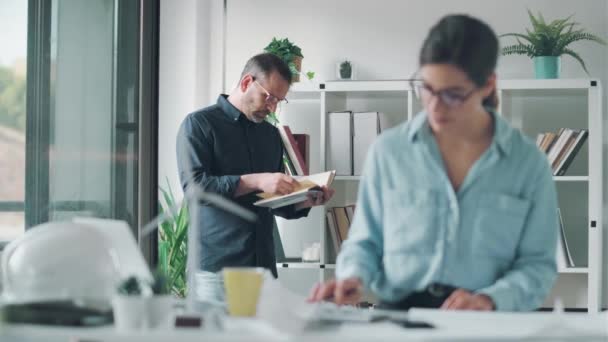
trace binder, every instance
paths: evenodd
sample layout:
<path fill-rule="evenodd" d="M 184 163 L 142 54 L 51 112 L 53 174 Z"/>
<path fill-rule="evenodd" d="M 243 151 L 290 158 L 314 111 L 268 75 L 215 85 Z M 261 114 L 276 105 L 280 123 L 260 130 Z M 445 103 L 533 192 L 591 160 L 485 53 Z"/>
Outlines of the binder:
<path fill-rule="evenodd" d="M 351 118 L 352 112 L 348 111 L 344 112 L 332 112 L 328 113 L 328 135 L 327 158 L 327 168 L 336 171 L 336 175 L 353 175 L 352 150 L 352 123 Z"/>
<path fill-rule="evenodd" d="M 353 175 L 361 175 L 362 173 L 365 161 L 369 148 L 380 133 L 380 117 L 378 112 L 359 112 L 353 114 Z"/>

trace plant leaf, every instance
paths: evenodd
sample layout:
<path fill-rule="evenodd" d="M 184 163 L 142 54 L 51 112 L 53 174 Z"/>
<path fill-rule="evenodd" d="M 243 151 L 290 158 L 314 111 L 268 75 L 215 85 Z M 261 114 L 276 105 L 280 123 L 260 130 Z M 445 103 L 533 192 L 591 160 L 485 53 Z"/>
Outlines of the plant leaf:
<path fill-rule="evenodd" d="M 525 55 L 530 56 L 532 52 L 530 46 L 522 44 L 517 44 L 515 45 L 507 46 L 502 48 L 502 55 L 506 56 L 507 55 Z"/>
<path fill-rule="evenodd" d="M 517 33 L 508 33 L 498 36 L 501 37 L 515 37 L 524 39 L 530 43 L 534 43 L 534 38 L 529 36 L 531 35 L 530 34 L 526 35 Z"/>
<path fill-rule="evenodd" d="M 581 65 L 586 74 L 589 75 L 589 73 L 583 60 L 577 53 L 567 48 L 563 50 L 565 55 L 569 55 L 577 60 Z"/>

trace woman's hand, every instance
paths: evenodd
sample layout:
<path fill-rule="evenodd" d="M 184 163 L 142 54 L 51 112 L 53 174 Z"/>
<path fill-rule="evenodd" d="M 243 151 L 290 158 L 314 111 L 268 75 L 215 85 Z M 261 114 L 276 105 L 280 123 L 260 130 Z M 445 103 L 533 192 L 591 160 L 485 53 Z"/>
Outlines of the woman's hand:
<path fill-rule="evenodd" d="M 363 293 L 361 281 L 357 278 L 348 278 L 341 280 L 331 280 L 325 283 L 319 283 L 314 286 L 308 298 L 308 302 L 331 301 L 339 305 L 348 304 L 356 304 L 360 302 Z"/>
<path fill-rule="evenodd" d="M 482 294 L 474 294 L 466 290 L 462 289 L 457 289 L 447 298 L 441 307 L 441 309 L 450 310 L 475 310 L 490 311 L 495 310 L 495 305 L 493 301 L 489 296 Z"/>

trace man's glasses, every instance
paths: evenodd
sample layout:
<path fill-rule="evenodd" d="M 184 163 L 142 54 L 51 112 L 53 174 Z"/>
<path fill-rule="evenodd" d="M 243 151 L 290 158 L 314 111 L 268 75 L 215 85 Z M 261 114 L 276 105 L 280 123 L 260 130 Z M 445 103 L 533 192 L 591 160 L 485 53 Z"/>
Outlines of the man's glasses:
<path fill-rule="evenodd" d="M 477 87 L 464 94 L 458 91 L 449 89 L 435 91 L 427 84 L 421 80 L 411 80 L 410 83 L 414 91 L 417 98 L 421 99 L 424 105 L 430 104 L 432 97 L 436 97 L 446 106 L 451 109 L 461 106 L 477 89 Z"/>
<path fill-rule="evenodd" d="M 265 100 L 266 104 L 271 105 L 275 105 L 279 106 L 282 104 L 287 104 L 288 102 L 287 98 L 280 99 L 273 95 L 261 85 L 258 81 L 254 79 L 254 83 L 256 84 L 265 92 L 266 96 Z"/>

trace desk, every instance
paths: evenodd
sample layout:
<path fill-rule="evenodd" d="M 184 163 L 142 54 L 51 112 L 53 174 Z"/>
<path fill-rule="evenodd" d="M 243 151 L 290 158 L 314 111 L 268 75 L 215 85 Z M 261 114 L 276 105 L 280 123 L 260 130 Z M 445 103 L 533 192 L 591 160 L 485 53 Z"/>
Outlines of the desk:
<path fill-rule="evenodd" d="M 278 331 L 266 322 L 256 319 L 242 319 L 226 318 L 224 332 L 217 332 L 198 330 L 171 330 L 124 333 L 117 332 L 111 327 L 88 329 L 61 328 L 34 326 L 5 326 L 0 329 L 0 342 L 43 341 L 47 342 L 98 341 L 125 341 L 140 342 L 169 341 L 173 342 L 208 341 L 369 341 L 373 340 L 392 341 L 526 341 L 608 341 L 608 313 L 593 315 L 578 313 L 555 314 L 551 313 L 525 313 L 519 314 L 499 313 L 451 312 L 432 310 L 412 310 L 409 317 L 414 320 L 423 320 L 435 325 L 437 329 L 404 329 L 392 323 L 378 323 L 364 324 L 346 323 L 339 325 L 328 325 L 318 329 L 309 329 L 297 335 L 286 335 Z"/>

